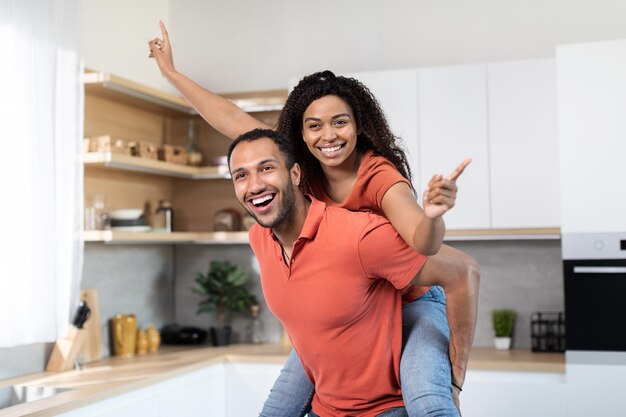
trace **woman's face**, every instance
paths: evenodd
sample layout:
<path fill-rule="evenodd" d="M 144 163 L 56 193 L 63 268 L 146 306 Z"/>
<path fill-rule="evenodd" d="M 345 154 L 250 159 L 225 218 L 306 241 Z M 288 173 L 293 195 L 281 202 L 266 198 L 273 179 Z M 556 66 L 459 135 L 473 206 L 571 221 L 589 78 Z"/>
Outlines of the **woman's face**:
<path fill-rule="evenodd" d="M 309 150 L 322 165 L 329 167 L 340 166 L 355 153 L 357 138 L 357 127 L 351 107 L 343 99 L 333 95 L 328 95 L 313 101 L 306 109 L 303 115 L 303 121 L 302 136 Z"/>

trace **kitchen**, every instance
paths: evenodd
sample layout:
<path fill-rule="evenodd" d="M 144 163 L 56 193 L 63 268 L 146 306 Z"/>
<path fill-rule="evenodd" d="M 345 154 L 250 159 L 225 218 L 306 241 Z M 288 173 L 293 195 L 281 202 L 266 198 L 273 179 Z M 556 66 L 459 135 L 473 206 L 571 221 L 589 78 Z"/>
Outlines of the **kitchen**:
<path fill-rule="evenodd" d="M 490 1 L 469 3 L 441 2 L 436 6 L 420 2 L 371 2 L 316 3 L 315 9 L 303 14 L 299 8 L 286 2 L 274 2 L 261 6 L 242 1 L 228 3 L 183 1 L 135 2 L 131 5 L 114 2 L 100 4 L 84 1 L 82 5 L 83 51 L 86 66 L 173 93 L 146 55 L 146 41 L 158 34 L 158 19 L 168 22 L 179 69 L 202 84 L 220 92 L 257 91 L 285 88 L 291 78 L 327 67 L 344 73 L 448 66 L 555 58 L 557 45 L 626 38 L 622 23 L 626 10 L 615 2 L 600 8 L 591 2 L 573 4 L 563 1 L 523 3 Z M 243 266 L 254 273 L 251 251 L 246 245 L 108 245 L 93 242 L 85 245 L 82 287 L 99 289 L 102 318 L 132 309 L 144 324 L 154 323 L 159 326 L 174 321 L 206 328 L 211 324 L 209 316 L 195 314 L 197 299 L 190 290 L 195 272 L 205 270 L 210 259 L 251 260 Z M 489 317 L 491 309 L 507 307 L 517 310 L 519 315 L 514 340 L 516 348 L 530 349 L 530 315 L 536 311 L 564 311 L 561 240 L 550 234 L 515 239 L 454 240 L 449 243 L 475 257 L 481 265 L 481 290 L 475 347 L 491 347 L 494 340 Z M 42 370 L 50 353 L 51 344 L 35 344 L 0 350 L 2 379 Z M 269 341 L 278 342 L 281 329 L 265 308 L 261 311 Z M 241 317 L 233 322 L 234 330 L 241 334 L 247 321 Z M 312 18 L 319 26 L 314 35 L 307 29 Z M 619 223 L 614 228 L 600 231 L 621 231 L 625 227 Z M 461 197 L 465 189 L 462 180 L 459 185 Z M 262 298 L 257 284 L 252 290 Z M 225 41 L 238 49 L 224 48 Z M 336 45 L 340 38 L 349 45 Z M 469 167 L 467 174 L 482 167 Z M 460 204 L 451 213 L 464 210 Z M 294 36 L 284 36 L 286 30 Z"/>

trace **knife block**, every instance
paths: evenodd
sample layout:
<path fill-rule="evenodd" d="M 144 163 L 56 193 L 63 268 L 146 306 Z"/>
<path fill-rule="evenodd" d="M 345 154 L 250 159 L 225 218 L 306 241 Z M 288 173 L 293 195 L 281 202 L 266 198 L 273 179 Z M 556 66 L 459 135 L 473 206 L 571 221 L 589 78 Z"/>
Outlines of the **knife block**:
<path fill-rule="evenodd" d="M 62 338 L 58 338 L 46 367 L 46 371 L 59 372 L 70 370 L 74 367 L 74 363 L 77 358 L 83 343 L 85 336 L 85 331 L 72 326 L 71 325 L 66 336 Z"/>

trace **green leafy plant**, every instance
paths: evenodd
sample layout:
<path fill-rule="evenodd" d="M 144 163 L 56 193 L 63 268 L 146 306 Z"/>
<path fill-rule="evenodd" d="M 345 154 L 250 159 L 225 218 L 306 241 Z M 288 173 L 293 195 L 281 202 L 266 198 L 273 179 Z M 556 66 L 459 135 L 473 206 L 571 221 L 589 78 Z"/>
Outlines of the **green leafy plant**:
<path fill-rule="evenodd" d="M 492 311 L 492 322 L 496 337 L 512 337 L 514 331 L 515 323 L 517 317 L 517 313 L 515 310 L 507 309 L 498 309 Z"/>
<path fill-rule="evenodd" d="M 242 267 L 233 265 L 228 261 L 223 261 L 215 260 L 210 262 L 209 269 L 207 273 L 196 272 L 195 282 L 198 284 L 192 291 L 203 296 L 198 306 L 196 314 L 207 313 L 216 311 L 219 329 L 224 328 L 226 313 L 230 311 L 245 312 L 249 311 L 252 305 L 258 305 L 258 301 L 255 295 L 251 294 L 245 286 L 248 279 L 248 275 Z"/>

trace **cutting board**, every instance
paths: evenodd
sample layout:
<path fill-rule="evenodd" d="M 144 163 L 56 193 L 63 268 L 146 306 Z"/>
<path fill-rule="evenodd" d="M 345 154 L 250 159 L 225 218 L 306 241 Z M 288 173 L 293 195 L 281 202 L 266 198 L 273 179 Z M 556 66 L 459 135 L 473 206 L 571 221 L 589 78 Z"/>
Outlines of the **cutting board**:
<path fill-rule="evenodd" d="M 81 354 L 82 363 L 85 363 L 97 360 L 102 359 L 103 355 L 101 325 L 99 303 L 97 290 L 93 289 L 81 289 L 80 298 L 87 302 L 91 310 L 91 313 L 83 328 L 85 334 Z"/>

